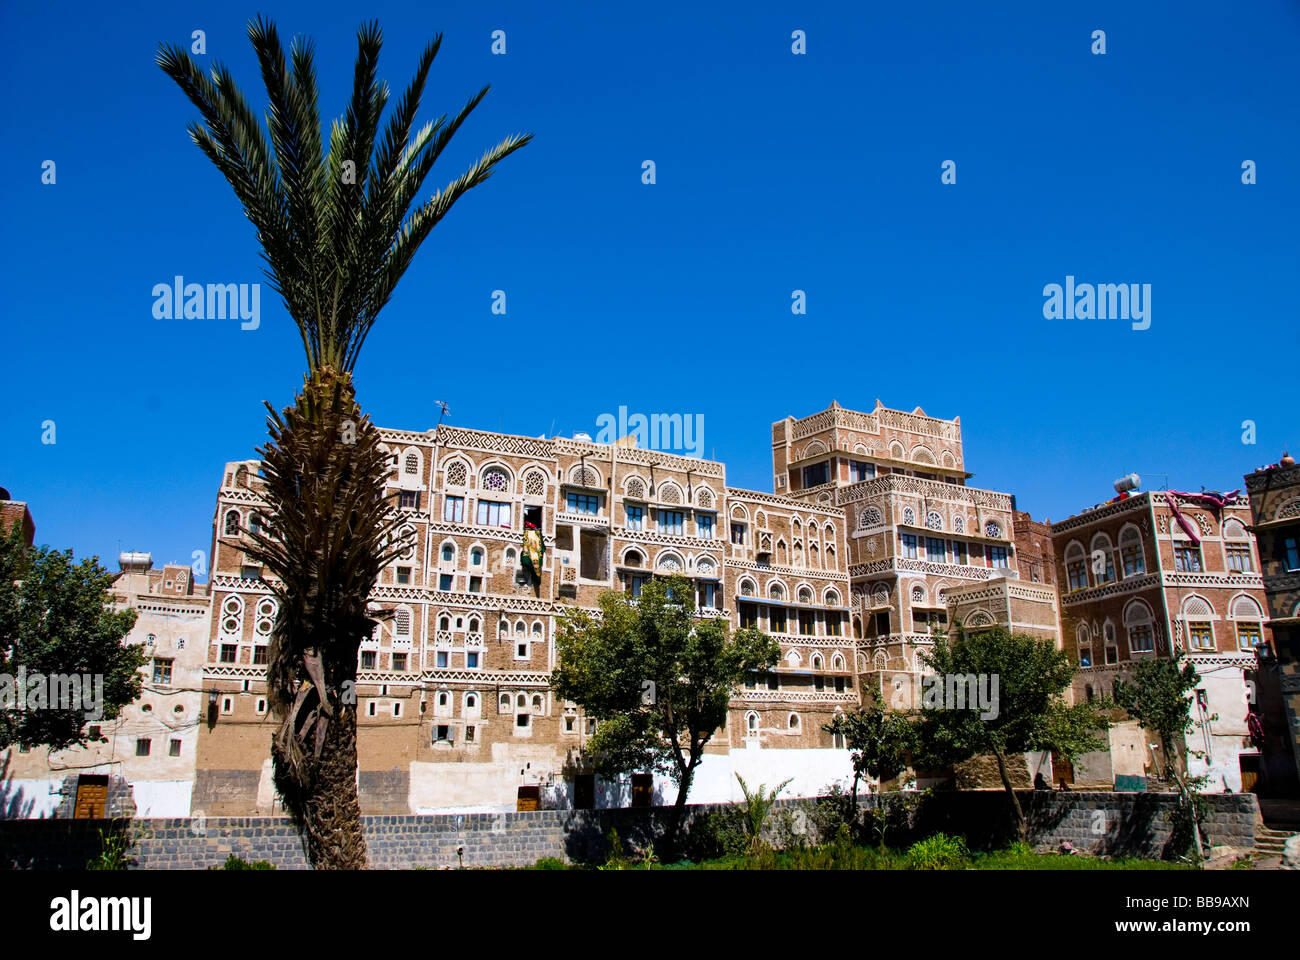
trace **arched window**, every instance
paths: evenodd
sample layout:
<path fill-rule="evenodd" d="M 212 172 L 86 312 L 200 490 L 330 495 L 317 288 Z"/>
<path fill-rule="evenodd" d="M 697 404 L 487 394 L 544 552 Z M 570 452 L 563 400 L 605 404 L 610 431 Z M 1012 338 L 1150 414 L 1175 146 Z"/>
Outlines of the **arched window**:
<path fill-rule="evenodd" d="M 504 470 L 497 468 L 490 468 L 483 473 L 482 480 L 482 487 L 487 490 L 500 493 L 509 491 L 509 479 Z"/>
<path fill-rule="evenodd" d="M 1075 629 L 1076 644 L 1080 667 L 1092 667 L 1092 653 L 1091 634 L 1086 624 L 1079 624 Z"/>
<path fill-rule="evenodd" d="M 532 626 L 532 633 L 534 637 L 540 639 L 543 635 L 543 626 L 541 622 L 534 622 Z"/>
<path fill-rule="evenodd" d="M 250 533 L 260 533 L 262 529 L 262 524 L 260 515 L 256 512 L 251 512 L 249 518 L 249 529 Z"/>
<path fill-rule="evenodd" d="M 1002 530 L 999 523 L 990 519 L 985 524 L 984 528 L 985 536 L 990 539 L 1000 539 Z"/>
<path fill-rule="evenodd" d="M 1087 558 L 1082 544 L 1077 541 L 1073 541 L 1067 546 L 1064 556 L 1069 586 L 1070 591 L 1086 589 L 1090 586 Z"/>
<path fill-rule="evenodd" d="M 449 694 L 445 691 L 441 691 L 438 695 L 437 703 L 439 707 L 446 707 L 449 703 Z"/>
<path fill-rule="evenodd" d="M 1120 531 L 1119 545 L 1124 578 L 1145 573 L 1145 560 L 1140 531 L 1135 525 L 1129 524 Z"/>
<path fill-rule="evenodd" d="M 788 728 L 792 731 L 798 732 L 800 728 L 800 719 L 797 713 L 790 713 L 788 719 Z"/>
<path fill-rule="evenodd" d="M 439 621 L 439 629 L 443 631 L 450 631 L 450 619 L 446 616 L 442 616 Z"/>
<path fill-rule="evenodd" d="M 1242 650 L 1251 650 L 1262 645 L 1264 641 L 1262 631 L 1263 613 L 1258 603 L 1251 597 L 1241 594 L 1233 602 L 1231 610 L 1237 633 L 1238 648 Z"/>
<path fill-rule="evenodd" d="M 465 703 L 466 710 L 473 710 L 477 708 L 478 700 L 477 695 L 473 693 L 466 694 Z"/>
<path fill-rule="evenodd" d="M 783 600 L 785 595 L 784 586 L 778 581 L 773 581 L 769 586 L 768 590 L 770 598 L 776 600 Z"/>
<path fill-rule="evenodd" d="M 800 588 L 798 596 L 799 598 L 799 602 L 805 604 L 811 604 L 813 601 L 813 597 L 811 589 L 806 586 Z"/>
<path fill-rule="evenodd" d="M 236 510 L 231 510 L 226 513 L 225 517 L 224 536 L 236 536 L 239 534 L 240 518 L 240 513 Z"/>
<path fill-rule="evenodd" d="M 1141 600 L 1133 600 L 1126 605 L 1123 616 L 1130 653 L 1149 653 L 1154 651 L 1153 615 L 1149 606 Z"/>
<path fill-rule="evenodd" d="M 1115 569 L 1112 545 L 1109 537 L 1104 533 L 1097 533 L 1092 540 L 1089 561 L 1092 572 L 1098 584 L 1112 582 L 1117 579 Z"/>
<path fill-rule="evenodd" d="M 522 692 L 516 696 L 516 704 L 517 708 L 522 709 L 526 708 L 527 704 L 527 698 Z"/>
<path fill-rule="evenodd" d="M 441 552 L 441 559 L 443 563 L 454 563 L 455 559 L 456 551 L 455 545 L 451 542 L 447 542 L 442 545 Z"/>
<path fill-rule="evenodd" d="M 746 714 L 746 727 L 747 735 L 752 736 L 756 736 L 759 728 L 759 717 L 756 712 L 751 711 Z"/>
<path fill-rule="evenodd" d="M 477 634 L 480 629 L 480 621 L 476 618 L 469 621 L 469 633 Z"/>
<path fill-rule="evenodd" d="M 408 453 L 405 458 L 404 467 L 404 473 L 407 475 L 418 475 L 419 471 L 419 459 L 417 455 L 413 453 Z"/>
<path fill-rule="evenodd" d="M 629 550 L 624 557 L 624 566 L 639 568 L 643 565 L 644 559 L 641 553 L 635 550 Z"/>
<path fill-rule="evenodd" d="M 526 496 L 533 497 L 541 497 L 545 495 L 546 481 L 546 476 L 540 471 L 534 470 L 526 474 L 524 481 L 524 491 Z"/>
<path fill-rule="evenodd" d="M 818 652 L 812 655 L 811 664 L 811 669 L 819 671 L 824 669 L 824 662 L 822 657 Z"/>
<path fill-rule="evenodd" d="M 395 618 L 395 632 L 397 636 L 410 636 L 411 632 L 411 610 L 403 608 L 397 611 Z"/>
<path fill-rule="evenodd" d="M 470 559 L 471 565 L 477 567 L 483 565 L 484 556 L 484 552 L 482 548 L 478 547 L 474 547 L 471 551 Z"/>
<path fill-rule="evenodd" d="M 508 713 L 510 710 L 510 695 L 507 693 L 502 693 L 499 697 L 499 705 L 498 703 L 499 712 Z"/>
<path fill-rule="evenodd" d="M 1225 563 L 1227 569 L 1236 572 L 1249 573 L 1254 571 L 1252 546 L 1249 540 L 1249 536 L 1243 524 L 1235 518 L 1230 518 L 1223 523 Z"/>
<path fill-rule="evenodd" d="M 943 524 L 942 516 L 938 512 L 932 511 L 927 513 L 926 522 L 927 528 L 935 530 L 943 530 Z"/>
<path fill-rule="evenodd" d="M 903 512 L 903 524 L 908 525 L 915 525 L 915 511 L 910 507 L 906 507 Z"/>
<path fill-rule="evenodd" d="M 827 606 L 840 606 L 840 597 L 837 591 L 833 589 L 827 589 L 825 596 L 824 601 Z"/>
<path fill-rule="evenodd" d="M 832 670 L 839 672 L 846 670 L 846 664 L 842 654 L 836 653 L 832 659 Z"/>

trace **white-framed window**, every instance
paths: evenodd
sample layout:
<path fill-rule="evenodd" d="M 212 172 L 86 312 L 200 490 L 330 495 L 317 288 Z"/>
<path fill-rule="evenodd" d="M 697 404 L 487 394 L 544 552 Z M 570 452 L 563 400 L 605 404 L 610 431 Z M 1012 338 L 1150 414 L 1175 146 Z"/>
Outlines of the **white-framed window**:
<path fill-rule="evenodd" d="M 476 521 L 478 525 L 507 528 L 511 528 L 511 504 L 507 502 L 502 502 L 486 500 L 479 500 L 477 506 Z"/>
<path fill-rule="evenodd" d="M 1154 653 L 1154 618 L 1150 607 L 1142 600 L 1133 600 L 1124 609 L 1124 621 L 1130 653 Z"/>

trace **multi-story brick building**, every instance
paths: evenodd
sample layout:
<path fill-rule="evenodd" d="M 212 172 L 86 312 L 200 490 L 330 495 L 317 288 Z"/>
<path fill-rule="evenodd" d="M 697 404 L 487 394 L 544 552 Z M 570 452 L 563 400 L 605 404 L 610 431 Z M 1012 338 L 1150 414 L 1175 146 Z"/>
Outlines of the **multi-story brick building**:
<path fill-rule="evenodd" d="M 1264 742 L 1261 774 L 1269 781 L 1269 792 L 1295 795 L 1297 772 L 1300 768 L 1300 466 L 1285 452 L 1278 463 L 1244 476 L 1253 518 L 1252 530 L 1257 537 L 1268 617 L 1266 627 L 1271 628 L 1275 658 L 1261 667 L 1259 682 L 1260 735 Z"/>
<path fill-rule="evenodd" d="M 117 719 L 88 723 L 88 735 L 97 742 L 61 750 L 11 748 L 0 755 L 0 766 L 7 770 L 8 815 L 22 817 L 132 815 L 143 817 L 188 817 L 196 766 L 197 733 L 201 717 L 201 687 L 210 617 L 206 587 L 194 585 L 190 567 L 169 564 L 156 571 L 148 554 L 124 553 L 119 559 L 121 572 L 111 587 L 110 600 L 115 609 L 134 608 L 138 619 L 123 644 L 144 646 L 150 661 L 145 665 L 141 698 L 123 708 Z"/>
<path fill-rule="evenodd" d="M 1191 662 L 1202 676 L 1193 707 L 1194 730 L 1186 738 L 1189 773 L 1209 776 L 1208 789 L 1240 791 L 1257 756 L 1247 729 L 1248 686 L 1258 665 L 1256 649 L 1268 640 L 1263 607 L 1264 594 L 1246 497 L 1231 495 L 1221 505 L 1219 496 L 1169 492 L 1128 493 L 1051 525 L 1060 591 L 1062 636 L 1067 649 L 1079 665 L 1073 692 L 1077 699 L 1112 694 L 1115 682 L 1137 661 L 1179 655 Z M 1155 764 L 1143 749 L 1141 768 L 1148 775 L 1165 777 L 1165 757 Z"/>
<path fill-rule="evenodd" d="M 859 640 L 858 671 L 865 674 L 918 671 L 917 656 L 949 631 L 950 591 L 1018 576 L 1011 496 L 967 486 L 959 418 L 944 420 L 928 417 L 919 407 L 911 413 L 886 409 L 878 402 L 872 413 L 853 412 L 834 404 L 827 410 L 799 420 L 791 418 L 772 424 L 775 488 L 793 498 L 844 510 L 854 638 Z"/>
<path fill-rule="evenodd" d="M 8 489 L 0 487 L 0 535 L 8 536 L 15 525 L 21 526 L 22 536 L 28 546 L 34 545 L 35 523 L 27 504 L 22 501 L 11 500 Z"/>
<path fill-rule="evenodd" d="M 388 487 L 412 548 L 380 575 L 372 601 L 392 614 L 361 647 L 358 679 L 360 783 L 363 808 L 373 812 L 511 807 L 521 786 L 545 788 L 555 803 L 614 803 L 627 784 L 598 784 L 583 766 L 582 748 L 595 723 L 549 691 L 557 619 L 567 607 L 595 608 L 599 592 L 619 588 L 634 596 L 654 573 L 681 573 L 693 581 L 700 612 L 762 626 L 781 641 L 780 666 L 737 691 L 728 723 L 711 743 L 692 796 L 731 796 L 732 768 L 761 772 L 790 750 L 781 766 L 814 791 L 848 770 L 846 755 L 821 728 L 837 710 L 858 702 L 841 509 L 727 487 L 724 464 L 627 446 L 591 443 L 586 437 L 528 438 L 443 426 L 427 433 L 380 431 L 394 466 Z M 268 745 L 272 729 L 264 687 L 266 643 L 277 610 L 260 573 L 246 558 L 245 530 L 263 523 L 256 462 L 228 464 L 218 498 L 212 558 L 213 618 L 204 680 L 213 701 L 201 746 L 193 806 L 212 815 L 273 809 Z M 538 579 L 521 568 L 525 531 L 538 530 L 546 548 Z"/>

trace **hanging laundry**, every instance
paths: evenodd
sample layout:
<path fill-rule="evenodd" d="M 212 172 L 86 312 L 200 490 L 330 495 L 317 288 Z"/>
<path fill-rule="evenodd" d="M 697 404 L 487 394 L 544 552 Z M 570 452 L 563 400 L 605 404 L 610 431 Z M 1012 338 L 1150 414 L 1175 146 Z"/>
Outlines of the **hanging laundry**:
<path fill-rule="evenodd" d="M 544 557 L 545 547 L 541 533 L 534 523 L 528 522 L 524 534 L 524 541 L 521 561 L 523 565 L 529 569 L 536 581 L 540 583 Z"/>

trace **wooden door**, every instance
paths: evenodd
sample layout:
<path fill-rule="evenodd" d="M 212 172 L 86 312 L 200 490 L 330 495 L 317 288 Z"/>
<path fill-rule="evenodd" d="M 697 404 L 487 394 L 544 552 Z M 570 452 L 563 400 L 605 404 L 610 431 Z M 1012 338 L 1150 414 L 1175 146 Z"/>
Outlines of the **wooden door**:
<path fill-rule="evenodd" d="M 78 779 L 76 799 L 74 807 L 74 819 L 101 819 L 107 816 L 108 777 L 104 775 L 81 775 Z"/>
<path fill-rule="evenodd" d="M 1239 761 L 1241 776 L 1241 792 L 1246 793 L 1255 791 L 1259 778 L 1260 757 L 1256 754 L 1240 754 Z"/>

